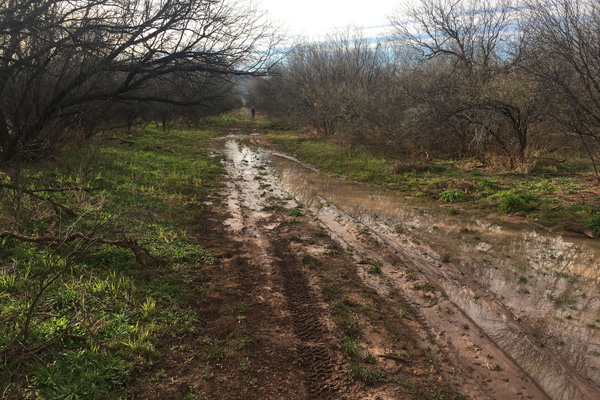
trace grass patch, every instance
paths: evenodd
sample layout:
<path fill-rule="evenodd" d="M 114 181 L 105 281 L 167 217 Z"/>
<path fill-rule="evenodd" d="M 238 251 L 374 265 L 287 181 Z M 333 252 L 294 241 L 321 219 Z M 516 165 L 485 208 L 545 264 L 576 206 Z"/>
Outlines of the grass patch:
<path fill-rule="evenodd" d="M 304 132 L 297 130 L 281 131 L 272 129 L 267 135 L 272 142 L 301 159 L 332 175 L 377 185 L 400 192 L 404 195 L 411 196 L 420 203 L 438 201 L 443 204 L 460 204 L 461 209 L 480 212 L 483 216 L 492 213 L 525 216 L 542 225 L 561 228 L 566 221 L 574 221 L 585 225 L 594 214 L 600 212 L 600 199 L 593 179 L 589 179 L 592 172 L 589 160 L 566 155 L 566 162 L 541 161 L 529 175 L 488 165 L 484 168 L 473 168 L 479 161 L 468 158 L 458 160 L 439 154 L 425 160 L 420 158 L 406 159 L 400 162 L 383 149 L 347 146 L 338 144 L 328 139 L 314 139 Z M 460 210 L 451 207 L 448 212 L 452 215 L 458 215 Z M 582 207 L 592 209 L 592 214 L 582 211 Z"/>
<path fill-rule="evenodd" d="M 344 337 L 340 344 L 352 361 L 357 362 L 376 363 L 376 358 L 371 354 L 361 345 L 359 341 L 355 339 L 351 339 L 348 337 Z"/>
<path fill-rule="evenodd" d="M 353 316 L 351 309 L 357 305 L 352 302 L 348 300 L 341 300 L 330 304 L 329 309 L 332 316 L 337 325 L 341 327 L 347 337 L 351 338 L 355 338 L 359 336 L 360 330 L 358 325 Z"/>
<path fill-rule="evenodd" d="M 463 201 L 465 197 L 465 193 L 461 190 L 457 189 L 449 189 L 439 194 L 439 198 L 441 202 L 448 203 L 454 203 L 461 202 Z"/>
<path fill-rule="evenodd" d="M 497 195 L 500 199 L 498 206 L 498 211 L 505 214 L 510 213 L 522 212 L 526 212 L 530 210 L 532 203 L 536 201 L 536 197 L 528 193 L 518 194 L 513 191 L 507 191 L 509 192 L 498 193 Z"/>
<path fill-rule="evenodd" d="M 39 366 L 33 379 L 33 383 L 37 388 L 37 392 L 42 398 L 57 399 L 72 399 L 85 398 L 89 399 L 114 398 L 116 393 L 125 387 L 130 378 L 127 363 L 117 357 L 106 354 L 97 354 L 84 349 L 78 352 L 70 351 L 63 354 L 52 363 L 44 366 Z"/>
<path fill-rule="evenodd" d="M 367 385 L 372 385 L 386 381 L 386 377 L 384 373 L 375 369 L 364 366 L 354 362 L 350 364 L 349 369 L 351 375 L 354 379 L 359 380 L 363 382 Z"/>
<path fill-rule="evenodd" d="M 47 201 L 16 195 L 11 191 L 0 188 L 0 224 L 7 230 L 15 230 L 27 236 L 46 235 L 64 237 L 75 232 L 103 239 L 125 239 L 144 247 L 160 262 L 160 269 L 153 259 L 120 247 L 74 241 L 58 248 L 6 238 L 0 239 L 0 320 L 9 319 L 0 328 L 0 348 L 6 346 L 18 334 L 32 300 L 45 277 L 56 278 L 34 305 L 28 339 L 21 343 L 28 348 L 49 345 L 34 358 L 20 359 L 17 353 L 8 353 L 19 366 L 17 374 L 6 358 L 0 366 L 0 389 L 9 397 L 19 398 L 22 394 L 18 388 L 28 381 L 35 383 L 34 395 L 44 398 L 112 398 L 126 388 L 130 380 L 128 371 L 141 368 L 157 356 L 156 342 L 165 335 L 178 335 L 198 330 L 203 321 L 187 305 L 196 292 L 188 291 L 187 285 L 205 266 L 217 264 L 219 260 L 203 247 L 191 232 L 205 229 L 201 219 L 208 215 L 207 202 L 215 200 L 223 172 L 221 157 L 213 155 L 208 140 L 216 135 L 215 131 L 173 128 L 167 136 L 152 126 L 129 136 L 132 146 L 115 141 L 105 142 L 100 138 L 83 149 L 67 149 L 52 162 L 32 164 L 17 171 L 6 171 L 14 182 L 28 188 L 50 188 L 78 187 L 90 189 L 45 193 L 44 197 L 69 209 L 69 213 Z M 201 288 L 203 282 L 197 281 L 195 286 Z M 8 183 L 6 174 L 0 177 Z"/>
<path fill-rule="evenodd" d="M 593 231 L 594 235 L 599 236 L 600 236 L 600 214 L 598 214 L 588 219 L 585 224 L 587 227 Z"/>

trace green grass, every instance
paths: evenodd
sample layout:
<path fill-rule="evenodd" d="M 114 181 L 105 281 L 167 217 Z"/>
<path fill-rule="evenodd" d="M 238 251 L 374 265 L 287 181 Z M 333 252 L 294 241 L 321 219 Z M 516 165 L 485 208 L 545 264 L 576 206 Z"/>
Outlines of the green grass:
<path fill-rule="evenodd" d="M 361 365 L 357 363 L 351 363 L 349 368 L 351 376 L 355 379 L 363 382 L 367 385 L 373 385 L 381 382 L 385 382 L 386 378 L 385 374 L 378 370 Z"/>
<path fill-rule="evenodd" d="M 99 238 L 129 240 L 148 250 L 160 263 L 142 255 L 141 265 L 130 250 L 114 246 L 73 242 L 58 249 L 8 238 L 0 239 L 0 320 L 11 319 L 0 327 L 0 349 L 8 344 L 23 326 L 25 313 L 43 278 L 58 276 L 41 296 L 34 310 L 27 340 L 23 344 L 29 348 L 44 346 L 34 357 L 24 357 L 15 348 L 0 365 L 0 391 L 17 398 L 23 395 L 19 388 L 28 380 L 33 383 L 33 394 L 42 398 L 124 398 L 131 371 L 142 367 L 157 357 L 156 342 L 165 335 L 181 335 L 199 330 L 203 320 L 188 306 L 198 291 L 188 291 L 186 279 L 206 266 L 218 263 L 218 259 L 203 247 L 193 232 L 205 229 L 202 219 L 208 215 L 206 201 L 217 201 L 223 172 L 220 157 L 213 155 L 208 141 L 219 131 L 174 128 L 167 135 L 152 126 L 127 138 L 135 143 L 127 145 L 99 140 L 84 149 L 68 149 L 54 162 L 28 166 L 19 172 L 19 184 L 29 188 L 79 186 L 95 190 L 46 193 L 42 195 L 73 210 L 73 215 L 58 212 L 50 203 L 23 196 L 16 198 L 12 192 L 0 189 L 0 224 L 7 230 L 15 230 L 27 235 L 46 235 L 65 236 L 75 231 Z M 231 125 L 233 116 L 209 122 L 224 128 Z M 210 358 L 219 358 L 214 350 Z M 9 182 L 4 174 L 0 179 Z"/>
<path fill-rule="evenodd" d="M 588 219 L 587 219 L 585 224 L 588 228 L 592 230 L 596 236 L 600 236 L 600 213 L 599 213 Z"/>
<path fill-rule="evenodd" d="M 465 197 L 465 193 L 461 190 L 457 189 L 449 189 L 439 194 L 440 201 L 441 201 L 445 203 L 454 203 L 461 202 L 463 201 Z"/>
<path fill-rule="evenodd" d="M 598 226 L 590 219 L 600 212 L 600 197 L 595 194 L 596 190 L 589 160 L 573 156 L 564 162 L 539 164 L 531 173 L 527 174 L 487 166 L 483 168 L 471 168 L 476 161 L 471 159 L 453 159 L 442 154 L 423 159 L 402 155 L 397 159 L 375 150 L 360 147 L 354 148 L 327 140 L 314 139 L 302 131 L 268 131 L 269 139 L 289 153 L 329 174 L 351 180 L 373 184 L 396 191 L 413 198 L 420 203 L 429 202 L 433 207 L 437 201 L 442 206 L 450 203 L 456 208 L 449 208 L 450 214 L 457 215 L 463 209 L 487 215 L 494 212 L 498 215 L 515 214 L 549 227 L 562 227 L 566 221 L 578 222 L 598 231 Z"/>
<path fill-rule="evenodd" d="M 357 362 L 376 363 L 376 358 L 371 354 L 361 345 L 359 341 L 355 339 L 351 339 L 348 337 L 344 337 L 340 344 L 352 361 Z"/>
<path fill-rule="evenodd" d="M 348 300 L 339 300 L 329 305 L 329 309 L 334 321 L 343 331 L 346 336 L 350 338 L 354 338 L 358 337 L 360 333 L 360 329 L 353 316 L 353 312 L 352 308 L 356 307 L 356 304 Z"/>
<path fill-rule="evenodd" d="M 96 399 L 115 398 L 114 392 L 126 386 L 130 379 L 128 364 L 119 358 L 111 355 L 94 353 L 88 350 L 68 351 L 64 353 L 51 364 L 38 366 L 33 381 L 38 393 L 42 398 L 55 399 Z"/>

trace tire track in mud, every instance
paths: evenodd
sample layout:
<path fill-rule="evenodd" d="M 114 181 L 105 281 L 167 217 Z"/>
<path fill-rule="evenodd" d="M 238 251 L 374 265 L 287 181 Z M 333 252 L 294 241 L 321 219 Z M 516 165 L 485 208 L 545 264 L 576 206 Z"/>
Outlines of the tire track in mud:
<path fill-rule="evenodd" d="M 261 285 L 256 283 L 257 278 L 269 281 L 268 285 L 273 287 L 273 293 L 261 293 L 272 299 L 276 292 L 281 292 L 282 305 L 289 315 L 289 319 L 282 320 L 272 315 L 265 315 L 267 309 L 263 307 L 262 312 L 265 319 L 282 326 L 285 332 L 286 326 L 294 336 L 295 358 L 292 362 L 302 371 L 300 380 L 303 384 L 306 398 L 311 399 L 332 399 L 339 398 L 338 394 L 344 375 L 340 370 L 344 368 L 338 364 L 336 354 L 331 348 L 331 333 L 321 318 L 324 310 L 319 307 L 306 275 L 302 269 L 302 264 L 285 239 L 285 234 L 278 225 L 277 217 L 264 210 L 268 204 L 262 199 L 260 182 L 272 184 L 275 177 L 262 175 L 260 180 L 255 179 L 264 168 L 263 162 L 254 158 L 252 153 L 244 152 L 236 145 L 230 145 L 229 150 L 229 159 L 228 170 L 233 179 L 230 182 L 229 206 L 232 216 L 227 224 L 240 236 L 240 250 L 244 255 L 237 260 L 238 274 L 246 286 L 246 291 L 249 295 L 259 297 L 262 290 Z M 259 263 L 255 269 L 249 266 L 254 261 Z"/>
<path fill-rule="evenodd" d="M 275 267 L 283 278 L 283 291 L 292 320 L 293 333 L 302 341 L 297 347 L 300 362 L 306 372 L 305 385 L 311 399 L 333 399 L 340 388 L 341 378 L 335 355 L 328 347 L 329 337 L 329 331 L 320 318 L 323 312 L 316 303 L 307 278 L 303 272 L 298 261 L 292 258 L 296 257 L 289 251 L 289 245 L 282 240 L 273 240 L 273 253 L 275 261 Z"/>
<path fill-rule="evenodd" d="M 390 296 L 390 289 L 393 289 L 393 296 L 412 308 L 411 313 L 422 329 L 416 331 L 424 342 L 421 345 L 423 349 L 429 348 L 442 357 L 449 368 L 445 369 L 446 377 L 451 380 L 456 370 L 467 372 L 471 376 L 461 379 L 460 390 L 473 398 L 507 399 L 514 398 L 548 399 L 546 395 L 536 382 L 531 380 L 519 366 L 482 332 L 475 321 L 448 298 L 444 286 L 435 274 L 427 273 L 431 270 L 429 252 L 414 250 L 407 250 L 403 247 L 397 248 L 390 246 L 386 237 L 371 229 L 367 239 L 359 234 L 360 226 L 367 226 L 364 222 L 356 219 L 330 204 L 321 203 L 321 207 L 316 214 L 321 226 L 346 249 L 350 249 L 354 258 L 358 264 L 368 264 L 370 259 L 381 263 L 382 275 L 373 276 L 363 270 L 359 274 L 363 282 L 384 297 Z M 422 291 L 429 293 L 432 289 L 433 297 L 437 301 L 433 303 L 414 286 L 420 282 L 436 282 L 433 288 Z M 495 361 L 480 360 L 475 352 L 468 349 L 481 344 Z M 442 309 L 450 309 L 449 315 L 443 315 Z M 451 276 L 443 275 L 443 279 L 452 280 Z M 407 274 L 413 275 L 409 280 Z"/>
<path fill-rule="evenodd" d="M 297 254 L 293 250 L 285 227 L 278 224 L 283 221 L 267 210 L 265 199 L 267 188 L 270 195 L 284 198 L 289 196 L 272 174 L 267 175 L 262 173 L 265 169 L 264 160 L 234 143 L 225 146 L 231 162 L 228 167 L 233 180 L 232 191 L 237 194 L 237 201 L 230 205 L 237 209 L 237 219 L 240 225 L 231 225 L 245 240 L 245 250 L 257 264 L 257 272 L 262 271 L 273 290 L 267 297 L 278 299 L 274 309 L 285 309 L 281 319 L 271 316 L 266 319 L 281 325 L 282 331 L 288 331 L 295 354 L 291 361 L 299 369 L 296 383 L 304 398 L 315 399 L 327 399 L 340 398 L 346 390 L 345 383 L 346 371 L 341 371 L 345 364 L 337 361 L 340 355 L 335 352 L 333 334 L 328 329 L 324 316 L 326 312 L 321 306 L 309 283 L 309 274 L 305 272 Z M 477 388 L 466 391 L 476 398 L 521 398 L 524 393 L 538 391 L 523 382 L 514 388 L 518 375 L 510 375 L 511 380 L 500 381 L 500 372 L 493 372 L 474 357 L 460 361 L 459 357 L 468 351 L 461 348 L 470 344 L 467 339 L 469 335 L 474 344 L 481 341 L 474 329 L 466 332 L 461 327 L 447 332 L 456 337 L 456 342 L 446 341 L 440 346 L 435 346 L 436 337 L 444 334 L 436 324 L 431 325 L 426 316 L 432 313 L 422 301 L 416 301 L 417 296 L 403 291 L 412 287 L 408 281 L 406 285 L 394 287 L 397 292 L 396 298 L 414 310 L 413 316 L 422 328 L 421 347 L 424 351 L 431 347 L 438 349 L 436 353 L 449 360 L 445 373 L 449 379 L 458 371 L 466 372 L 473 377 L 456 377 L 457 384 L 464 390 L 470 385 Z M 354 249 L 350 252 L 358 256 L 354 250 L 364 250 L 365 254 L 377 259 L 381 258 L 384 276 L 389 272 L 397 275 L 399 270 L 385 261 L 386 255 L 382 248 L 372 249 L 360 240 L 352 229 L 358 222 L 349 217 L 347 221 L 339 220 L 338 210 L 323 204 L 321 211 L 330 211 L 327 216 L 320 212 L 312 216 L 317 224 L 329 231 L 332 237 Z M 366 273 L 359 273 L 364 283 L 377 291 L 382 290 L 383 297 L 388 296 L 389 286 L 371 282 Z M 416 263 L 412 269 L 418 277 L 423 276 Z M 488 387 L 492 374 L 496 376 L 494 380 L 494 388 Z M 252 280 L 251 276 L 242 274 L 242 280 Z M 329 224 L 340 225 L 338 229 L 333 229 Z M 403 259 L 409 264 L 413 259 Z M 398 258 L 393 254 L 387 254 L 392 258 Z M 528 386 L 524 392 L 520 386 Z M 452 328 L 459 325 L 454 321 Z M 476 371 L 472 364 L 478 365 Z"/>

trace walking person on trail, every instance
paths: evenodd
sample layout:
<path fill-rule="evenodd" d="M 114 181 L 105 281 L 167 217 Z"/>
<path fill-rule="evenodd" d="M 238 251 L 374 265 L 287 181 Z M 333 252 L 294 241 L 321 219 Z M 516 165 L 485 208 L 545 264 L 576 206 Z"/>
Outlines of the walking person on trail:
<path fill-rule="evenodd" d="M 255 113 L 256 111 L 254 107 L 254 106 L 252 106 L 251 111 L 252 119 L 256 118 L 255 117 Z"/>

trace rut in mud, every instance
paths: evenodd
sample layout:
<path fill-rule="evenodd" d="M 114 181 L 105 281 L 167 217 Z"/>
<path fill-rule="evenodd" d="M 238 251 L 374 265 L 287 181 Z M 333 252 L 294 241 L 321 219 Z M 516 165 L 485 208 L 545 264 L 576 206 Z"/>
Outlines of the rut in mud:
<path fill-rule="evenodd" d="M 244 264 L 253 263 L 255 268 L 244 267 L 239 270 L 243 280 L 248 284 L 247 290 L 253 297 L 263 299 L 268 311 L 263 306 L 262 321 L 255 321 L 257 325 L 265 326 L 265 321 L 277 328 L 276 336 L 282 336 L 281 332 L 289 331 L 280 338 L 280 342 L 287 342 L 288 348 L 275 350 L 274 342 L 265 338 L 260 343 L 261 353 L 270 348 L 271 360 L 263 357 L 263 368 L 269 369 L 268 364 L 277 364 L 275 358 L 286 359 L 287 364 L 296 366 L 302 371 L 300 388 L 288 376 L 273 380 L 272 385 L 291 386 L 292 392 L 278 393 L 288 398 L 330 399 L 339 397 L 335 395 L 342 386 L 346 386 L 342 369 L 341 355 L 332 350 L 332 334 L 322 320 L 323 310 L 317 303 L 316 298 L 302 269 L 302 263 L 290 248 L 289 242 L 284 239 L 282 220 L 263 210 L 266 203 L 257 202 L 258 197 L 256 191 L 261 188 L 252 172 L 258 172 L 248 168 L 255 160 L 251 158 L 236 160 L 242 168 L 230 168 L 229 172 L 232 177 L 232 182 L 229 200 L 233 217 L 227 220 L 233 231 L 239 233 L 239 239 L 243 244 L 246 255 L 250 255 L 250 260 L 245 260 Z M 264 280 L 262 286 L 258 284 L 261 273 Z M 268 374 L 272 377 L 279 372 L 273 370 Z M 273 317 L 280 314 L 280 318 Z"/>
<path fill-rule="evenodd" d="M 311 398 L 330 398 L 339 387 L 340 379 L 337 375 L 335 358 L 326 345 L 329 340 L 327 329 L 321 321 L 322 309 L 319 309 L 315 303 L 315 296 L 311 291 L 307 279 L 301 269 L 299 262 L 289 262 L 290 254 L 285 254 L 280 250 L 287 245 L 278 241 L 273 255 L 276 261 L 276 265 L 283 278 L 283 291 L 290 314 L 294 332 L 301 342 L 298 349 L 301 364 L 307 372 L 305 382 Z"/>
<path fill-rule="evenodd" d="M 471 226 L 479 226 L 482 236 L 501 228 L 478 221 L 455 223 L 431 216 L 429 211 L 415 212 L 405 205 L 401 208 L 390 207 L 392 200 L 361 185 L 335 182 L 287 156 L 239 144 L 230 139 L 223 144 L 223 150 L 228 159 L 228 169 L 233 178 L 236 194 L 228 200 L 233 217 L 229 221 L 230 228 L 262 250 L 256 257 L 271 261 L 269 279 L 280 280 L 281 292 L 297 343 L 298 362 L 304 369 L 304 386 L 309 398 L 335 396 L 348 392 L 348 374 L 344 374 L 343 356 L 331 346 L 332 334 L 325 307 L 311 283 L 314 279 L 299 262 L 300 255 L 282 231 L 284 225 L 271 219 L 267 198 L 284 198 L 283 209 L 298 207 L 296 200 L 315 216 L 311 223 L 320 226 L 345 248 L 363 282 L 382 297 L 408 304 L 415 312 L 420 349 L 429 348 L 440 361 L 440 372 L 448 381 L 473 398 L 550 398 L 563 400 L 595 397 L 599 393 L 595 380 L 598 344 L 595 332 L 590 335 L 576 334 L 567 346 L 587 368 L 571 363 L 569 357 L 560 357 L 551 349 L 545 348 L 543 341 L 556 336 L 561 329 L 551 326 L 542 336 L 521 304 L 503 294 L 519 283 L 515 276 L 507 278 L 499 291 L 484 285 L 483 276 L 489 277 L 488 272 L 470 271 L 479 261 L 474 257 L 454 260 L 456 254 L 473 254 L 469 246 L 478 249 L 496 247 L 491 234 L 476 243 L 453 248 L 453 243 L 446 237 L 451 229 L 464 229 L 464 236 L 476 230 Z M 584 307 L 569 312 L 593 316 L 598 301 L 593 283 L 582 279 L 580 287 L 589 290 Z M 441 236 L 437 251 L 426 245 Z M 375 265 L 382 274 L 368 274 L 367 269 Z M 441 254 L 446 251 L 452 254 L 453 262 L 447 262 Z M 498 271 L 498 265 L 488 260 L 490 272 Z M 435 229 L 423 229 L 428 219 Z M 583 253 L 588 259 L 593 257 L 593 249 Z M 556 239 L 543 237 L 544 242 L 556 243 Z M 334 187 L 337 183 L 347 186 L 345 190 Z M 390 209 L 397 220 L 389 217 Z M 389 387 L 381 393 L 391 393 Z"/>

